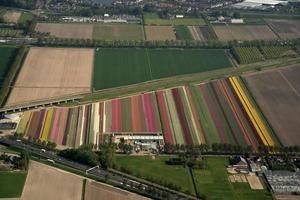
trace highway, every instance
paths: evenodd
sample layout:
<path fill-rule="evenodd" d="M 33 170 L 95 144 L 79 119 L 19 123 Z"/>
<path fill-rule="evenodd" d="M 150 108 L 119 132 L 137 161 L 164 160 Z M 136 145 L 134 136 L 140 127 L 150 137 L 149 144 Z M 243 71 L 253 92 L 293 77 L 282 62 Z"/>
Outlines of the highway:
<path fill-rule="evenodd" d="M 25 150 L 33 155 L 39 156 L 39 157 L 52 160 L 56 163 L 62 164 L 63 165 L 80 171 L 84 173 L 88 170 L 88 174 L 92 175 L 97 178 L 101 180 L 108 180 L 106 184 L 111 184 L 129 190 L 137 190 L 141 192 L 139 193 L 146 194 L 154 199 L 166 199 L 166 197 L 163 198 L 160 194 L 163 192 L 168 195 L 168 199 L 175 199 L 182 200 L 197 199 L 196 197 L 192 196 L 173 190 L 167 188 L 154 183 L 152 183 L 143 179 L 138 178 L 113 170 L 105 170 L 97 167 L 90 169 L 95 166 L 89 166 L 78 163 L 64 158 L 59 156 L 55 152 L 47 151 L 43 151 L 39 148 L 23 143 L 19 140 L 13 140 L 4 138 L 0 138 L 0 144 L 8 145 L 22 150 Z M 153 193 L 149 193 L 149 188 L 154 188 L 157 192 Z M 140 185 L 142 189 L 138 189 L 136 185 Z"/>

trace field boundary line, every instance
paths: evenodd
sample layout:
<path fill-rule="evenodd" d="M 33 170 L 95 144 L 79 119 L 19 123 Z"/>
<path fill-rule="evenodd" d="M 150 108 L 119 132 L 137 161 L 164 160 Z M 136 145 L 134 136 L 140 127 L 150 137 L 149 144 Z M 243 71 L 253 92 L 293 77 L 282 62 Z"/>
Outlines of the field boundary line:
<path fill-rule="evenodd" d="M 287 83 L 295 93 L 298 98 L 300 99 L 300 95 L 290 82 L 284 75 L 285 74 L 281 74 L 283 73 L 279 70 L 278 71 L 279 73 L 282 77 Z"/>

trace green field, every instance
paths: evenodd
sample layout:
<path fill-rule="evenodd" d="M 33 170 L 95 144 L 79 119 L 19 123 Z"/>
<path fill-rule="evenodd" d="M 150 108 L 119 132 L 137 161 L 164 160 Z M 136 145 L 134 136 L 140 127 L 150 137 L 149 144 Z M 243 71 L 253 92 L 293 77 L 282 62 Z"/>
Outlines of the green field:
<path fill-rule="evenodd" d="M 143 156 L 118 156 L 117 159 L 117 167 L 121 167 L 125 168 L 130 171 L 133 175 L 142 177 L 147 179 L 151 178 L 153 181 L 153 179 L 157 182 L 173 183 L 174 184 L 181 187 L 181 191 L 185 192 L 188 191 L 194 195 L 194 190 L 190 174 L 189 175 L 188 169 L 181 166 L 174 166 L 166 165 L 165 162 L 169 157 L 163 156 L 165 157 L 156 157 L 154 161 L 151 157 Z"/>
<path fill-rule="evenodd" d="M 11 198 L 20 197 L 22 193 L 24 184 L 25 182 L 27 173 L 25 172 L 0 172 L 0 198 Z"/>
<path fill-rule="evenodd" d="M 13 61 L 13 59 L 17 51 L 17 49 L 16 48 L 4 47 L 0 47 L 0 85 L 2 85 L 2 83 L 9 69 L 9 68 Z"/>
<path fill-rule="evenodd" d="M 262 52 L 262 53 L 266 59 L 271 59 L 283 57 L 293 57 L 297 56 L 297 53 L 291 48 L 293 47 L 285 46 L 264 46 L 260 48 Z"/>
<path fill-rule="evenodd" d="M 95 60 L 94 71 L 93 86 L 95 90 L 105 89 L 139 83 L 151 80 L 159 79 L 173 76 L 203 72 L 213 70 L 230 67 L 232 66 L 224 50 L 198 49 L 101 49 L 95 53 Z"/>
<path fill-rule="evenodd" d="M 23 24 L 28 22 L 32 20 L 33 19 L 33 15 L 31 13 L 27 12 L 22 12 L 22 13 L 18 22 L 18 23 Z"/>
<path fill-rule="evenodd" d="M 193 38 L 187 26 L 179 25 L 181 26 L 175 26 L 175 30 L 177 39 L 180 40 L 193 40 Z"/>
<path fill-rule="evenodd" d="M 251 190 L 250 186 L 246 183 L 229 183 L 228 178 L 226 167 L 229 163 L 228 162 L 228 158 L 207 158 L 207 165 L 206 169 L 202 170 L 194 170 L 194 174 L 196 178 L 197 185 L 197 189 L 200 194 L 205 194 L 209 200 L 242 200 L 240 199 L 247 200 L 272 200 L 271 193 L 266 190 Z"/>
<path fill-rule="evenodd" d="M 144 39 L 143 28 L 141 25 L 133 24 L 95 24 L 93 28 L 93 39 L 106 40 L 142 40 Z"/>
<path fill-rule="evenodd" d="M 159 17 L 156 13 L 144 13 L 143 18 L 144 16 L 144 24 L 151 25 L 205 25 L 205 22 L 201 17 L 197 18 L 193 18 L 171 19 L 163 19 Z"/>

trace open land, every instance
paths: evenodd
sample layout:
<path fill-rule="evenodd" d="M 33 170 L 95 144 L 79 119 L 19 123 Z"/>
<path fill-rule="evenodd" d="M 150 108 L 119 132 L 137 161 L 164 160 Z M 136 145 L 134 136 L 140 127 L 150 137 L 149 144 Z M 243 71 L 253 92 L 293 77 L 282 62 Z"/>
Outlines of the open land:
<path fill-rule="evenodd" d="M 193 40 L 193 37 L 188 27 L 186 26 L 181 25 L 179 26 L 175 26 L 176 36 L 177 39 L 180 40 Z"/>
<path fill-rule="evenodd" d="M 108 40 L 143 40 L 144 38 L 143 32 L 143 28 L 141 25 L 131 24 L 94 24 L 93 27 L 93 39 Z"/>
<path fill-rule="evenodd" d="M 17 48 L 4 47 L 0 47 L 0 86 L 1 86 L 5 78 L 7 73 L 9 70 L 10 66 L 13 62 L 13 60 L 16 54 L 17 50 Z"/>
<path fill-rule="evenodd" d="M 167 19 L 163 19 L 159 17 L 156 13 L 145 13 L 144 16 L 144 23 L 148 25 L 205 25 L 205 22 L 201 17 L 197 18 L 183 18 Z"/>
<path fill-rule="evenodd" d="M 11 198 L 20 197 L 22 193 L 24 184 L 25 182 L 27 173 L 25 172 L 0 172 L 0 198 Z"/>
<path fill-rule="evenodd" d="M 272 32 L 272 31 L 268 26 L 264 25 L 215 25 L 213 27 L 219 39 L 219 40 L 223 41 L 242 40 L 270 40 L 277 39 L 277 38 L 276 34 Z"/>
<path fill-rule="evenodd" d="M 84 199 L 87 200 L 134 200 L 147 200 L 148 198 L 137 195 L 138 194 L 131 193 L 127 191 L 115 188 L 111 186 L 103 184 L 98 182 L 92 181 L 87 181 L 85 190 L 85 194 Z"/>
<path fill-rule="evenodd" d="M 189 29 L 191 33 L 194 40 L 201 41 L 205 41 L 205 39 L 202 33 L 201 32 L 199 27 L 197 26 L 188 26 Z"/>
<path fill-rule="evenodd" d="M 30 161 L 29 169 L 22 196 L 22 200 L 41 200 L 39 199 L 48 200 L 56 199 L 73 200 L 81 200 L 82 187 L 83 183 L 83 178 L 61 170 L 53 168 L 43 164 L 34 161 Z"/>
<path fill-rule="evenodd" d="M 300 131 L 299 123 L 300 109 L 299 105 L 300 103 L 300 82 L 299 78 L 300 74 L 300 66 L 295 66 L 297 67 L 285 68 L 271 71 L 267 71 L 254 74 L 245 75 L 244 77 L 248 87 L 255 98 L 259 106 L 260 107 L 283 144 L 287 146 L 299 145 L 300 137 L 299 133 Z"/>
<path fill-rule="evenodd" d="M 230 67 L 232 66 L 224 50 L 216 50 L 186 49 L 102 49 L 96 51 L 94 73 L 93 86 L 95 90 L 105 89 L 139 83 L 151 80 L 186 74 L 198 73 L 213 70 Z"/>
<path fill-rule="evenodd" d="M 285 39 L 292 39 L 299 38 L 300 36 L 300 20 L 274 19 L 266 19 L 267 22 L 274 32 L 278 34 L 280 38 Z"/>
<path fill-rule="evenodd" d="M 210 157 L 212 158 L 206 158 L 206 163 L 207 165 L 205 169 L 201 170 L 194 170 L 194 174 L 196 181 L 197 187 L 200 194 L 205 194 L 209 199 L 216 200 L 241 200 L 239 199 L 248 200 L 272 200 L 271 194 L 266 189 L 260 190 L 251 190 L 251 189 L 248 183 L 241 182 L 237 183 L 231 183 L 228 179 L 228 175 L 226 169 L 227 164 L 228 166 L 228 158 L 216 158 Z"/>
<path fill-rule="evenodd" d="M 176 36 L 172 26 L 145 26 L 146 38 L 148 40 L 176 40 Z"/>
<path fill-rule="evenodd" d="M 35 31 L 41 32 L 48 33 L 52 36 L 63 38 L 69 38 L 88 39 L 92 39 L 93 33 L 93 25 L 91 24 L 82 24 L 76 23 L 72 24 L 64 23 L 37 23 L 36 28 L 35 26 Z"/>
<path fill-rule="evenodd" d="M 5 11 L 7 12 L 3 15 L 3 19 L 5 22 L 12 23 L 18 23 L 19 19 L 21 15 L 21 12 L 17 11 Z"/>
<path fill-rule="evenodd" d="M 6 104 L 6 106 L 10 106 L 39 101 L 81 94 L 90 92 L 90 88 L 93 65 L 94 49 L 60 48 L 44 48 L 32 47 L 29 52 L 20 71 L 14 86 Z"/>

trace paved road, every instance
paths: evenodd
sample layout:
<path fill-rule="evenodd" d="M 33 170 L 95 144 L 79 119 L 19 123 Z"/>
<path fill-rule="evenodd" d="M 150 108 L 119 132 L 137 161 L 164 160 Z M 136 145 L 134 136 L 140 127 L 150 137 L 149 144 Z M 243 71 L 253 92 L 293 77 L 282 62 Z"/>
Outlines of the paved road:
<path fill-rule="evenodd" d="M 150 195 L 146 192 L 148 187 L 154 188 L 157 190 L 167 192 L 170 199 L 176 199 L 180 200 L 187 199 L 196 199 L 195 197 L 173 190 L 164 187 L 157 184 L 152 183 L 145 180 L 141 179 L 113 170 L 105 170 L 97 168 L 94 168 L 87 173 L 90 174 L 102 180 L 108 179 L 109 183 L 120 186 L 120 187 L 124 188 L 133 189 L 137 189 L 130 186 L 133 185 L 137 185 L 142 184 L 142 188 L 143 188 L 141 192 Z M 58 163 L 81 171 L 85 173 L 91 166 L 84 165 L 64 158 L 57 155 L 53 152 L 49 151 L 42 151 L 38 148 L 27 144 L 25 144 L 20 141 L 11 140 L 11 139 L 0 138 L 0 143 L 5 145 L 9 145 L 29 152 L 34 155 L 36 155 L 46 159 L 50 159 Z M 152 197 L 156 199 L 164 199 L 159 196 L 153 196 L 157 194 L 151 194 Z M 124 186 L 124 179 L 126 184 Z"/>

